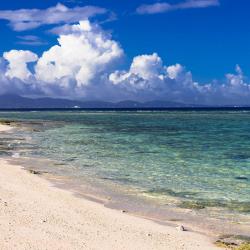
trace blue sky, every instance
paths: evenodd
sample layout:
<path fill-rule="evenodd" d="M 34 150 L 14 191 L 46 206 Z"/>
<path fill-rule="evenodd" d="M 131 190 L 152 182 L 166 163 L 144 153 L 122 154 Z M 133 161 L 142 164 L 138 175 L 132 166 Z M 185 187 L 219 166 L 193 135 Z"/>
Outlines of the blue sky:
<path fill-rule="evenodd" d="M 90 23 L 99 25 L 102 32 L 109 33 L 113 40 L 117 42 L 123 51 L 122 59 L 117 64 L 116 70 L 128 70 L 134 58 L 140 55 L 151 55 L 156 52 L 161 59 L 164 67 L 179 64 L 183 66 L 187 72 L 192 72 L 192 81 L 203 85 L 217 82 L 222 85 L 226 82 L 225 75 L 234 72 L 236 65 L 240 66 L 238 72 L 244 84 L 250 74 L 250 33 L 249 29 L 250 21 L 249 14 L 250 2 L 243 0 L 168 0 L 164 1 L 144 0 L 122 1 L 112 0 L 108 1 L 94 0 L 68 0 L 59 2 L 69 9 L 73 9 L 77 6 L 82 7 L 89 5 L 104 9 L 106 13 L 94 14 L 89 17 Z M 21 9 L 41 9 L 45 10 L 57 5 L 59 1 L 49 0 L 43 1 L 9 0 L 0 3 L 1 50 L 0 54 L 13 50 L 25 50 L 32 51 L 39 57 L 57 43 L 57 39 L 61 34 L 50 32 L 54 27 L 77 24 L 81 20 L 66 21 L 49 24 L 45 23 L 34 28 L 17 30 L 13 25 L 17 11 Z M 10 10 L 7 18 L 5 10 Z M 11 11 L 13 16 L 9 17 Z"/>
<path fill-rule="evenodd" d="M 239 64 L 247 75 L 250 74 L 250 32 L 248 28 L 250 25 L 249 13 L 250 3 L 244 0 L 220 0 L 220 6 L 201 9 L 193 9 L 176 11 L 152 15 L 135 15 L 133 14 L 139 5 L 147 3 L 152 3 L 155 1 L 146 1 L 137 0 L 121 2 L 116 0 L 102 1 L 89 0 L 76 2 L 64 1 L 60 2 L 70 7 L 77 5 L 81 6 L 88 5 L 95 5 L 110 9 L 117 14 L 117 19 L 109 23 L 103 24 L 104 27 L 113 31 L 113 36 L 119 40 L 125 50 L 127 55 L 130 59 L 139 54 L 156 52 L 160 54 L 164 61 L 171 63 L 179 62 L 184 65 L 194 73 L 196 80 L 208 81 L 214 78 L 222 78 L 226 72 L 233 71 L 235 64 Z M 17 35 L 29 34 L 31 33 L 46 39 L 50 45 L 54 43 L 55 37 L 43 33 L 46 28 L 27 32 L 14 32 L 6 25 L 6 21 L 0 20 L 2 37 L 5 37 L 1 42 L 1 52 L 14 48 L 21 49 L 29 47 L 17 44 Z M 0 9 L 41 8 L 48 8 L 58 3 L 58 1 L 47 0 L 43 1 L 9 0 L 0 3 Z M 35 46 L 31 49 L 39 53 L 49 46 Z M 179 1 L 167 1 L 171 3 L 181 2 Z"/>

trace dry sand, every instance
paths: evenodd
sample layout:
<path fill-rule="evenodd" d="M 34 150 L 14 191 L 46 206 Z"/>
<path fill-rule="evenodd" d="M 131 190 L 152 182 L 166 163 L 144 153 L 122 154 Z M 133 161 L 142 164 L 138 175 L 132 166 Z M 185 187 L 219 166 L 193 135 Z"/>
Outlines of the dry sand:
<path fill-rule="evenodd" d="M 104 207 L 103 205 L 86 199 L 76 197 L 69 192 L 55 187 L 48 181 L 38 176 L 25 171 L 21 166 L 10 165 L 6 159 L 0 159 L 0 249 L 100 249 L 136 249 L 140 250 L 149 249 L 169 249 L 206 250 L 221 249 L 214 246 L 211 239 L 201 234 L 185 231 L 180 231 L 173 227 L 160 225 L 152 221 L 137 217 L 115 210 Z M 9 127 L 0 125 L 0 132 L 9 129 Z"/>

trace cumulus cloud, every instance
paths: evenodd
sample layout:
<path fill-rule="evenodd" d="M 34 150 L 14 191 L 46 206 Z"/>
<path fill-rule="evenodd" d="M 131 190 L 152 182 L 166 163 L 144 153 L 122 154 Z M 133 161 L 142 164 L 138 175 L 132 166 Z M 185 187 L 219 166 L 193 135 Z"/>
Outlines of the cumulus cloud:
<path fill-rule="evenodd" d="M 23 81 L 25 81 L 29 79 L 29 78 L 32 74 L 28 68 L 27 63 L 33 62 L 37 61 L 38 58 L 36 54 L 30 51 L 16 50 L 12 50 L 4 53 L 3 56 L 8 62 L 9 63 L 5 75 L 10 78 L 17 78 Z"/>
<path fill-rule="evenodd" d="M 137 56 L 133 59 L 132 63 L 128 72 L 124 71 L 115 71 L 114 73 L 110 74 L 109 79 L 112 83 L 116 85 L 119 84 L 123 84 L 132 86 L 133 88 L 142 89 L 152 84 L 153 82 L 153 86 L 156 86 L 155 82 L 158 80 L 163 78 L 163 74 L 164 69 L 161 58 L 155 53 L 151 55 L 145 55 Z"/>
<path fill-rule="evenodd" d="M 218 6 L 220 5 L 219 0 L 186 0 L 185 2 L 181 2 L 176 4 L 171 4 L 166 2 L 162 2 L 151 4 L 144 4 L 140 6 L 136 9 L 137 14 L 151 14 L 162 13 L 170 11 L 178 10 L 183 9 L 202 8 L 204 8 Z"/>
<path fill-rule="evenodd" d="M 0 10 L 0 19 L 9 21 L 10 25 L 15 31 L 19 31 L 30 30 L 45 25 L 49 25 L 66 24 L 75 23 L 81 20 L 84 20 L 97 15 L 109 13 L 106 9 L 94 6 L 89 6 L 69 8 L 62 4 L 58 3 L 56 6 L 45 9 L 30 9 L 8 10 Z"/>
<path fill-rule="evenodd" d="M 243 73 L 240 67 L 237 65 L 235 74 L 227 74 L 223 82 L 214 81 L 210 83 L 204 84 L 199 83 L 194 80 L 191 72 L 186 70 L 184 66 L 178 64 L 167 66 L 163 65 L 161 58 L 155 53 L 151 55 L 143 55 L 135 57 L 128 71 L 115 71 L 109 75 L 109 80 L 123 95 L 123 99 L 129 97 L 138 100 L 164 100 L 182 102 L 192 104 L 223 105 L 229 105 L 236 104 L 243 105 L 250 104 L 250 84 L 245 81 Z"/>
<path fill-rule="evenodd" d="M 36 79 L 47 83 L 52 84 L 62 79 L 65 79 L 60 83 L 65 84 L 65 82 L 75 82 L 77 87 L 88 86 L 94 78 L 104 72 L 107 72 L 109 67 L 118 59 L 123 55 L 123 51 L 120 47 L 118 43 L 110 39 L 108 35 L 103 32 L 97 25 L 91 25 L 89 21 L 81 21 L 79 24 L 71 26 L 67 31 L 67 33 L 62 34 L 58 39 L 59 44 L 52 47 L 40 57 L 35 67 L 35 75 Z"/>
<path fill-rule="evenodd" d="M 157 53 L 141 55 L 134 57 L 129 68 L 124 70 L 118 69 L 119 60 L 123 58 L 124 54 L 120 44 L 112 39 L 111 35 L 103 30 L 99 25 L 93 24 L 86 20 L 74 25 L 65 25 L 61 30 L 58 39 L 58 43 L 46 51 L 39 57 L 31 51 L 17 50 L 6 51 L 0 61 L 0 93 L 9 92 L 25 95 L 34 95 L 60 97 L 78 99 L 118 101 L 130 99 L 140 101 L 165 100 L 193 104 L 243 105 L 250 104 L 250 85 L 244 75 L 240 67 L 236 65 L 236 72 L 233 74 L 226 74 L 224 80 L 220 81 L 214 81 L 205 84 L 195 81 L 191 72 L 187 70 L 184 66 L 179 64 L 169 65 L 165 64 L 161 58 Z"/>
<path fill-rule="evenodd" d="M 143 55 L 135 57 L 128 71 L 116 71 L 109 76 L 109 80 L 115 85 L 127 92 L 134 98 L 140 98 L 140 100 L 146 99 L 149 100 L 159 99 L 162 100 L 168 98 L 168 100 L 183 101 L 188 102 L 195 96 L 196 98 L 201 94 L 202 88 L 193 81 L 191 73 L 186 71 L 184 67 L 179 64 L 168 66 L 164 66 L 161 58 L 155 53 L 151 55 Z"/>

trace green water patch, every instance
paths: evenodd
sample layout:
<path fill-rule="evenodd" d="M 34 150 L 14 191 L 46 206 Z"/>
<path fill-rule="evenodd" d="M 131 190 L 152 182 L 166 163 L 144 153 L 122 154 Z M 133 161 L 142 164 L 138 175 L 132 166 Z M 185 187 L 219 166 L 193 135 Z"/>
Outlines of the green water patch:
<path fill-rule="evenodd" d="M 62 160 L 65 162 L 73 162 L 79 158 L 76 157 L 70 157 Z"/>
<path fill-rule="evenodd" d="M 3 156 L 10 156 L 13 154 L 9 151 L 5 151 L 0 149 L 0 157 Z"/>
<path fill-rule="evenodd" d="M 195 201 L 188 200 L 182 201 L 179 205 L 179 207 L 189 209 L 203 209 L 207 207 L 212 207 L 227 208 L 227 209 L 243 213 L 250 213 L 250 202 L 231 201 L 215 200 L 206 200 L 202 199 L 204 200 L 193 200 Z"/>
<path fill-rule="evenodd" d="M 196 192 L 184 191 L 175 191 L 171 189 L 163 188 L 153 188 L 146 192 L 147 193 L 153 195 L 163 195 L 176 197 L 183 198 L 187 198 L 194 197 L 198 194 Z"/>
<path fill-rule="evenodd" d="M 244 243 L 235 250 L 250 250 L 250 243 Z"/>
<path fill-rule="evenodd" d="M 226 157 L 236 161 L 242 160 L 246 160 L 250 159 L 250 153 L 248 152 L 244 152 L 246 153 L 237 153 L 225 154 Z"/>
<path fill-rule="evenodd" d="M 198 210 L 206 208 L 205 204 L 201 203 L 203 202 L 191 201 L 183 201 L 179 206 L 180 208 L 193 209 Z"/>
<path fill-rule="evenodd" d="M 114 182 L 121 184 L 135 184 L 139 183 L 137 181 L 132 179 L 128 177 L 102 177 L 99 179 L 106 180 Z"/>
<path fill-rule="evenodd" d="M 217 246 L 229 249 L 240 250 L 250 250 L 250 237 L 242 235 L 223 235 L 219 237 L 219 238 L 215 243 Z"/>

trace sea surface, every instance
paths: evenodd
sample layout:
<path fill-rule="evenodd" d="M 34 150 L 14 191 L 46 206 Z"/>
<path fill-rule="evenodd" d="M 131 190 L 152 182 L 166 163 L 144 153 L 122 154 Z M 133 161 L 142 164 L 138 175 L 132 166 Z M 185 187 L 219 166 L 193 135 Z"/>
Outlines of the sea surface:
<path fill-rule="evenodd" d="M 128 190 L 136 198 L 148 199 L 155 204 L 199 211 L 211 209 L 211 214 L 217 214 L 221 217 L 221 211 L 226 211 L 225 215 L 232 216 L 239 223 L 250 224 L 250 166 L 250 110 L 184 110 L 146 111 L 77 111 L 0 112 L 0 120 L 13 120 L 29 124 L 29 129 L 21 131 L 16 129 L 14 141 L 5 135 L 1 135 L 0 155 L 4 156 L 11 153 L 14 158 L 26 156 L 34 158 L 50 159 L 58 164 L 49 165 L 50 170 L 67 176 L 80 182 L 88 179 L 95 183 L 106 184 L 122 190 Z M 3 147 L 4 143 L 8 145 L 9 151 Z"/>

